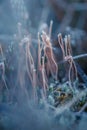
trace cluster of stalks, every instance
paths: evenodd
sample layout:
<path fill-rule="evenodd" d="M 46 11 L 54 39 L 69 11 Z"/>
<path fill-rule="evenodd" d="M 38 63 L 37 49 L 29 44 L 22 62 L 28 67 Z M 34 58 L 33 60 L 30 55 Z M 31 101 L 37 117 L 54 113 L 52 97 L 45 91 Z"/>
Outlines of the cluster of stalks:
<path fill-rule="evenodd" d="M 28 86 L 32 86 L 33 97 L 36 101 L 38 99 L 38 95 L 37 91 L 38 89 L 42 91 L 41 92 L 42 97 L 46 98 L 47 96 L 47 91 L 49 88 L 49 79 L 50 75 L 56 82 L 58 79 L 58 64 L 57 64 L 54 56 L 53 49 L 51 41 L 51 37 L 52 25 L 53 24 L 51 20 L 50 27 L 48 33 L 43 31 L 42 30 L 41 36 L 38 32 L 38 49 L 36 53 L 37 63 L 35 63 L 35 59 L 36 60 L 31 51 L 31 47 L 35 49 L 34 51 L 36 51 L 36 48 L 32 47 L 31 40 L 30 41 L 30 36 L 28 35 L 23 38 L 22 33 L 20 32 L 22 32 L 21 28 L 21 24 L 18 24 L 18 37 L 16 35 L 16 38 L 18 38 L 19 45 L 19 54 L 18 75 L 18 79 L 17 77 L 19 84 L 20 82 L 21 89 L 25 90 L 25 91 L 28 97 L 29 94 L 28 93 L 29 90 L 26 86 L 26 75 L 27 75 L 29 82 Z M 73 90 L 72 82 L 77 79 L 77 71 L 71 52 L 70 39 L 70 35 L 66 36 L 65 35 L 64 42 L 61 34 L 59 34 L 58 37 L 58 41 L 62 51 L 63 55 L 63 60 L 67 62 L 69 64 L 68 75 L 68 79 L 70 88 Z M 5 72 L 4 62 L 2 63 L 0 63 L 0 68 L 2 65 L 2 77 L 6 87 L 7 89 L 7 86 L 4 78 Z M 3 58 L 3 54 L 1 46 L 0 47 L 0 53 L 2 56 Z M 28 91 L 26 90 L 28 89 Z"/>
<path fill-rule="evenodd" d="M 20 57 L 19 66 L 19 70 L 18 68 L 19 72 L 18 74 L 20 85 L 23 86 L 24 86 L 25 83 L 24 78 L 25 73 L 27 73 L 28 77 L 29 77 L 30 83 L 33 89 L 33 95 L 35 100 L 36 100 L 38 96 L 37 95 L 37 89 L 39 88 L 41 89 L 41 93 L 42 97 L 45 97 L 45 99 L 47 95 L 46 93 L 48 88 L 49 88 L 48 84 L 49 76 L 50 74 L 53 78 L 53 79 L 57 80 L 58 66 L 55 60 L 52 48 L 51 40 L 50 39 L 51 37 L 52 23 L 51 21 L 49 32 L 49 34 L 47 34 L 43 31 L 41 35 L 38 32 L 38 47 L 37 62 L 37 66 L 35 63 L 35 58 L 32 54 L 31 49 L 32 44 L 31 43 L 29 35 L 28 37 L 27 35 L 24 39 L 20 40 L 20 45 L 19 47 L 20 51 L 20 55 L 23 55 L 24 57 L 25 58 L 21 57 L 23 58 Z M 20 31 L 21 33 L 20 28 L 20 27 L 18 28 L 19 34 L 19 40 L 21 36 Z M 21 64 L 24 64 L 25 67 L 21 66 Z"/>
<path fill-rule="evenodd" d="M 72 83 L 76 80 L 78 79 L 77 73 L 77 69 L 74 61 L 72 55 L 71 45 L 70 40 L 70 35 L 65 36 L 64 41 L 63 40 L 61 33 L 60 35 L 59 33 L 58 38 L 59 44 L 61 48 L 63 55 L 63 60 L 69 64 L 68 75 L 68 79 L 70 88 L 73 90 Z"/>
<path fill-rule="evenodd" d="M 58 79 L 58 64 L 56 62 L 53 51 L 52 46 L 51 40 L 52 22 L 51 22 L 49 31 L 49 34 L 45 33 L 47 32 L 42 31 L 41 36 L 38 32 L 38 43 L 37 60 L 37 66 L 35 63 L 35 57 L 33 57 L 31 50 L 31 45 L 32 47 L 31 41 L 29 36 L 27 36 L 20 42 L 21 48 L 20 46 L 21 54 L 22 54 L 26 57 L 24 57 L 25 62 L 24 62 L 26 70 L 28 76 L 32 87 L 33 89 L 33 94 L 35 101 L 38 97 L 37 91 L 38 87 L 41 91 L 41 93 L 42 97 L 46 98 L 47 96 L 47 91 L 49 88 L 49 76 L 51 76 L 56 82 Z M 58 41 L 62 51 L 63 55 L 63 60 L 67 62 L 69 64 L 68 75 L 69 87 L 70 85 L 71 90 L 73 90 L 73 86 L 72 85 L 73 81 L 77 79 L 77 71 L 74 60 L 73 59 L 71 52 L 70 39 L 70 35 L 66 36 L 65 35 L 64 42 L 61 34 L 59 34 L 58 37 Z M 21 74 L 18 76 L 23 78 L 19 81 L 23 84 L 21 85 L 25 85 L 22 82 L 24 77 L 21 76 L 24 74 L 24 71 L 22 75 L 22 72 L 18 72 Z M 25 50 L 24 51 L 24 46 L 25 46 Z M 20 29 L 19 32 L 21 32 Z M 18 70 L 22 71 L 20 69 Z M 18 67 L 20 68 L 22 67 Z M 23 71 L 23 67 L 22 70 Z M 24 52 L 24 55 L 23 53 Z M 23 58 L 22 59 L 23 61 Z"/>

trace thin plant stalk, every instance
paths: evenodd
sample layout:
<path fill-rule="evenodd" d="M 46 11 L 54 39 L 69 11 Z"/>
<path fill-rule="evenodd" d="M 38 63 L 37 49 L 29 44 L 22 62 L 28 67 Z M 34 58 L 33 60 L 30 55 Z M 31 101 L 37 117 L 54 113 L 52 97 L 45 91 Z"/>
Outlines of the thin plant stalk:
<path fill-rule="evenodd" d="M 56 61 L 55 62 L 54 57 L 51 43 L 49 37 L 45 34 L 47 33 L 43 33 L 42 35 L 42 39 L 45 45 L 44 46 L 44 50 L 45 56 L 47 59 L 47 63 L 52 76 L 56 81 L 57 79 L 58 67 Z"/>

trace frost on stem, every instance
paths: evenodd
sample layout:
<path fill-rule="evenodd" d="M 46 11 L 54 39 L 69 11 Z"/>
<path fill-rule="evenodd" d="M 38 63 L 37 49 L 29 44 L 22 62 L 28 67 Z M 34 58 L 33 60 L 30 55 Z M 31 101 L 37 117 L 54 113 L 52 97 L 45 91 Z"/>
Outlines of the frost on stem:
<path fill-rule="evenodd" d="M 43 56 L 42 56 L 42 51 L 44 51 L 43 43 L 41 43 L 41 41 L 40 41 L 40 36 L 38 32 L 38 72 L 37 73 L 38 73 L 39 85 L 42 86 L 42 89 L 43 89 L 43 93 L 46 98 L 46 91 L 48 87 L 48 79 L 46 74 L 46 70 L 45 70 L 45 61 L 44 61 L 45 60 L 44 54 L 43 54 Z M 43 53 L 44 53 L 44 52 Z"/>
<path fill-rule="evenodd" d="M 52 49 L 52 45 L 50 41 L 50 39 L 44 31 L 42 34 L 42 39 L 44 43 L 44 53 L 47 60 L 47 64 L 46 62 L 47 68 L 46 69 L 48 76 L 50 72 L 52 76 L 56 81 L 57 79 L 58 67 L 56 62 L 54 58 L 53 50 Z"/>
<path fill-rule="evenodd" d="M 18 72 L 19 70 L 18 75 L 19 81 L 22 88 L 24 88 L 24 90 L 26 90 L 27 93 L 26 87 L 25 89 L 26 86 L 25 87 L 26 82 L 25 84 L 26 81 L 25 78 L 26 74 L 27 74 L 29 81 L 31 84 L 33 88 L 34 98 L 36 96 L 36 92 L 35 88 L 36 84 L 36 72 L 34 72 L 35 69 L 34 60 L 30 50 L 30 41 L 29 37 L 24 37 L 26 38 L 22 39 L 19 47 L 20 55 L 19 67 Z"/>
<path fill-rule="evenodd" d="M 72 83 L 75 78 L 76 81 L 78 76 L 77 75 L 77 71 L 75 63 L 73 59 L 72 54 L 70 40 L 70 35 L 66 36 L 65 35 L 64 42 L 63 41 L 62 35 L 60 34 L 59 33 L 58 38 L 59 44 L 61 48 L 63 55 L 63 59 L 67 62 L 69 63 L 69 71 L 68 72 L 69 84 L 72 90 Z"/>
<path fill-rule="evenodd" d="M 33 70 L 35 69 L 34 60 L 32 55 L 30 51 L 30 43 L 29 38 L 26 42 L 26 67 L 28 75 L 32 84 L 33 87 Z"/>

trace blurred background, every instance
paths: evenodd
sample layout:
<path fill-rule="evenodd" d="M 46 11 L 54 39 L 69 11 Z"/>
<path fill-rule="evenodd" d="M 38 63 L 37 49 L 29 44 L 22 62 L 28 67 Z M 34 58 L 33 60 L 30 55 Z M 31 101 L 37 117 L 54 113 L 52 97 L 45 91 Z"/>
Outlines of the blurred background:
<path fill-rule="evenodd" d="M 9 63 L 8 67 L 14 64 L 15 64 L 12 55 L 14 55 L 10 53 L 11 43 L 13 43 L 15 34 L 18 34 L 18 23 L 21 23 L 22 29 L 23 30 L 21 30 L 24 35 L 28 34 L 31 35 L 32 43 L 35 47 L 37 44 L 37 33 L 39 32 L 41 33 L 44 29 L 46 32 L 50 25 L 50 22 L 52 19 L 53 23 L 51 40 L 54 48 L 54 52 L 57 60 L 59 61 L 57 62 L 61 61 L 62 56 L 58 42 L 58 38 L 57 37 L 58 33 L 62 33 L 63 37 L 68 34 L 72 35 L 71 36 L 71 44 L 73 53 L 73 57 L 74 56 L 87 53 L 87 0 L 31 0 L 0 0 L 0 42 L 2 45 L 2 47 L 7 58 L 7 59 L 11 59 L 8 61 Z M 80 65 L 85 72 L 86 74 L 87 72 L 87 68 L 86 66 L 87 62 L 86 57 L 84 57 L 77 60 Z M 5 51 L 8 50 L 8 53 Z"/>
<path fill-rule="evenodd" d="M 16 28 L 16 24 L 19 22 L 21 22 L 23 26 L 27 28 L 27 30 L 33 33 L 34 33 L 37 31 L 41 24 L 46 23 L 49 25 L 51 19 L 54 23 L 53 30 L 54 35 L 59 32 L 63 33 L 67 28 L 67 27 L 76 28 L 86 32 L 87 30 L 87 25 L 86 27 L 87 21 L 87 14 L 86 16 L 87 10 L 87 0 L 43 0 L 45 1 L 41 0 L 18 0 L 20 1 L 14 0 L 0 0 L 0 33 L 1 35 L 8 34 L 6 35 L 10 34 L 14 33 L 14 32 Z"/>
<path fill-rule="evenodd" d="M 17 29 L 17 23 L 21 23 L 23 28 L 26 29 L 35 39 L 37 36 L 37 32 L 40 31 L 47 26 L 49 26 L 51 20 L 53 20 L 53 25 L 52 36 L 52 40 L 53 38 L 56 44 L 57 38 L 57 34 L 61 32 L 63 34 L 65 34 L 70 33 L 72 36 L 72 43 L 73 47 L 77 46 L 76 48 L 76 52 L 81 53 L 82 50 L 82 53 L 87 51 L 86 42 L 87 44 L 87 13 L 87 0 L 31 0 L 0 0 L 0 41 L 3 42 L 1 41 L 7 42 L 12 39 L 12 36 L 16 33 Z"/>
<path fill-rule="evenodd" d="M 38 31 L 40 32 L 50 26 L 50 21 L 53 20 L 52 38 L 52 42 L 54 46 L 58 47 L 58 43 L 57 36 L 58 33 L 62 33 L 63 35 L 68 34 L 72 35 L 71 36 L 71 44 L 74 51 L 73 53 L 74 55 L 83 54 L 87 52 L 87 0 L 31 0 L 0 0 L 0 42 L 4 45 L 5 43 L 5 46 L 13 40 L 13 36 L 16 32 L 17 34 L 17 24 L 20 22 L 22 25 L 23 30 L 24 28 L 24 33 L 27 32 L 31 34 L 32 35 L 32 39 L 35 40 L 37 39 L 37 35 Z M 87 72 L 86 66 L 85 68 L 86 63 L 86 59 L 83 58 L 80 63 Z"/>
<path fill-rule="evenodd" d="M 41 34 L 42 30 L 46 30 L 45 31 L 49 28 L 51 19 L 53 21 L 52 34 L 51 38 L 54 49 L 55 47 L 54 51 L 56 58 L 56 59 L 61 60 L 61 57 L 60 48 L 58 44 L 58 39 L 57 37 L 58 33 L 62 33 L 63 36 L 67 35 L 65 34 L 70 34 L 71 36 L 71 43 L 73 54 L 73 56 L 87 53 L 87 0 L 31 0 L 0 0 L 0 42 L 5 50 L 10 47 L 8 45 L 13 42 L 15 34 L 19 33 L 18 32 L 18 23 L 21 23 L 22 27 L 22 30 L 24 35 L 29 34 L 31 34 L 32 39 L 32 43 L 33 41 L 34 45 L 37 44 L 37 33 L 40 32 Z M 87 72 L 87 68 L 86 66 L 87 62 L 86 57 L 85 57 L 78 59 L 78 62 L 84 70 L 86 74 Z"/>

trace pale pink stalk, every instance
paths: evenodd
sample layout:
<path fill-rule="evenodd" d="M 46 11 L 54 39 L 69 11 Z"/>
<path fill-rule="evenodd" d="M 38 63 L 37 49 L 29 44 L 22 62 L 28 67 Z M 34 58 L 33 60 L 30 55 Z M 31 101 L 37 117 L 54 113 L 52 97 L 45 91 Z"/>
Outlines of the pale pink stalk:
<path fill-rule="evenodd" d="M 49 37 L 45 34 L 47 33 L 43 33 L 42 35 L 42 39 L 44 43 L 44 50 L 45 56 L 47 59 L 47 63 L 49 68 L 49 72 L 50 71 L 53 78 L 57 80 L 58 67 L 56 61 L 55 62 L 54 57 L 51 43 Z"/>
<path fill-rule="evenodd" d="M 59 44 L 61 48 L 63 55 L 63 59 L 69 63 L 69 73 L 68 71 L 69 83 L 72 90 L 72 84 L 71 86 L 72 81 L 71 76 L 75 71 L 75 76 L 74 74 L 76 80 L 77 78 L 77 71 L 75 63 L 73 59 L 72 54 L 70 42 L 70 35 L 66 36 L 65 36 L 64 40 L 65 44 L 64 45 L 63 40 L 61 34 L 59 34 L 58 37 Z"/>
<path fill-rule="evenodd" d="M 58 41 L 62 51 L 63 55 L 63 60 L 65 57 L 65 53 L 63 40 L 61 33 L 59 34 L 58 35 Z"/>

